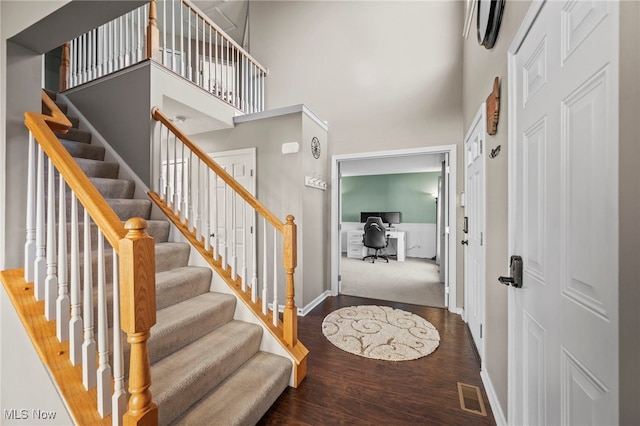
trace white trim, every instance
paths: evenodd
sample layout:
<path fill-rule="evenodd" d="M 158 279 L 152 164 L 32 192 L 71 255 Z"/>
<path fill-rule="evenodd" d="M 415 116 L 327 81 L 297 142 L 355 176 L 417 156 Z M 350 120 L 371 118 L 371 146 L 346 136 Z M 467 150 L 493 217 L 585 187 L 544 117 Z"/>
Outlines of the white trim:
<path fill-rule="evenodd" d="M 330 130 L 328 124 L 320 119 L 317 115 L 304 104 L 297 104 L 295 105 L 273 109 L 256 113 L 236 116 L 233 120 L 235 125 L 236 124 L 247 122 L 291 114 L 298 113 L 303 113 L 306 115 L 323 129 L 326 131 Z"/>
<path fill-rule="evenodd" d="M 302 308 L 298 308 L 298 315 L 301 316 L 305 316 L 310 312 L 317 306 L 323 302 L 327 297 L 331 296 L 331 292 L 328 290 L 326 290 L 317 297 L 310 303 L 306 305 Z"/>
<path fill-rule="evenodd" d="M 457 188 L 457 169 L 456 165 L 457 155 L 457 144 L 417 148 L 336 155 L 332 156 L 331 165 L 331 248 L 330 252 L 331 264 L 331 295 L 336 296 L 339 292 L 338 275 L 340 271 L 340 233 L 339 229 L 340 221 L 338 208 L 339 204 L 339 163 L 346 160 L 379 158 L 421 154 L 435 154 L 448 153 L 449 169 L 449 219 L 450 231 L 448 235 L 449 239 L 449 251 L 448 256 L 449 262 L 449 301 L 454 301 L 448 305 L 449 312 L 459 313 L 459 309 L 456 305 L 457 282 L 456 267 L 457 263 L 456 256 L 457 246 L 456 242 L 457 216 L 457 198 L 456 194 Z"/>
<path fill-rule="evenodd" d="M 507 426 L 508 424 L 502 408 L 499 403 L 496 393 L 490 378 L 486 371 L 487 370 L 482 369 L 480 373 L 481 378 L 494 418 L 496 425 L 501 426 Z"/>
<path fill-rule="evenodd" d="M 483 217 L 482 229 L 486 237 L 486 218 L 487 214 L 486 187 L 486 172 L 487 168 L 486 159 L 486 103 L 483 102 L 468 129 L 464 138 L 463 145 L 464 181 L 463 188 L 465 196 L 469 192 L 467 186 L 467 172 L 468 168 L 467 159 L 467 150 L 466 145 L 472 134 L 475 129 L 480 125 L 481 145 L 481 150 L 480 155 L 483 169 L 482 173 L 483 177 L 481 182 Z M 487 332 L 486 327 L 486 245 L 483 244 L 482 247 L 484 263 L 481 274 L 483 280 L 482 287 L 483 294 L 481 296 L 482 311 L 479 319 L 481 326 L 486 328 L 480 333 L 484 336 Z M 469 296 L 471 293 L 465 274 L 464 276 L 464 307 L 469 306 Z M 481 337 L 481 348 L 474 339 L 481 360 L 485 361 L 486 347 L 484 337 Z M 463 258 L 466 266 L 467 262 L 466 248 L 463 252 Z M 468 322 L 465 315 L 464 320 Z M 465 207 L 465 217 L 466 215 L 466 205 Z"/>
<path fill-rule="evenodd" d="M 516 127 L 516 109 L 515 97 L 517 92 L 516 75 L 516 55 L 544 5 L 545 0 L 535 0 L 531 5 L 516 34 L 507 53 L 508 98 L 507 102 L 508 108 L 508 235 L 507 257 L 504 262 L 508 271 L 510 254 L 515 252 L 515 231 L 516 223 L 515 219 L 516 185 L 515 181 L 516 173 L 515 167 L 518 149 Z M 515 326 L 516 322 L 515 301 L 515 288 L 509 287 L 508 291 L 507 320 L 507 335 L 508 347 L 507 356 L 509 360 L 515 360 L 516 349 L 514 345 L 516 334 Z M 515 377 L 516 371 L 515 362 L 509 362 L 507 366 L 507 408 L 508 424 L 514 424 L 518 402 L 521 396 L 517 394 L 515 387 Z M 489 395 L 488 387 L 484 385 L 488 395 Z M 505 420 L 503 414 L 501 420 Z"/>

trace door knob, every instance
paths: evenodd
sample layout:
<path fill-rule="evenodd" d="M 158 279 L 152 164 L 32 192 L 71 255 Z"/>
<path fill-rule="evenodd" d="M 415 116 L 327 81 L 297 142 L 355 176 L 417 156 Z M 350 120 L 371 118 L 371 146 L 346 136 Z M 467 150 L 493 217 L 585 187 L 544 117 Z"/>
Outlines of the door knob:
<path fill-rule="evenodd" d="M 523 284 L 523 262 L 521 256 L 513 255 L 510 261 L 510 276 L 506 277 L 501 275 L 498 279 L 499 282 L 505 285 L 510 285 L 516 288 L 521 288 Z"/>
<path fill-rule="evenodd" d="M 468 245 L 468 240 L 462 240 L 461 243 L 463 245 Z"/>

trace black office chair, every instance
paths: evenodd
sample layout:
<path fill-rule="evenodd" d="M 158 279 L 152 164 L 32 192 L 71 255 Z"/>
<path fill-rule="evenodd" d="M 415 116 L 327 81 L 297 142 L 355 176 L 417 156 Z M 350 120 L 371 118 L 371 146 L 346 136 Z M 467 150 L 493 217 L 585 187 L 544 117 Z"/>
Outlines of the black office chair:
<path fill-rule="evenodd" d="M 374 249 L 374 253 L 363 257 L 363 261 L 368 258 L 371 258 L 371 263 L 374 263 L 376 259 L 380 258 L 385 259 L 388 264 L 388 256 L 380 254 L 380 251 L 387 247 L 388 243 L 388 239 L 386 235 L 386 231 L 381 218 L 379 217 L 368 217 L 364 227 L 363 243 L 365 247 Z"/>

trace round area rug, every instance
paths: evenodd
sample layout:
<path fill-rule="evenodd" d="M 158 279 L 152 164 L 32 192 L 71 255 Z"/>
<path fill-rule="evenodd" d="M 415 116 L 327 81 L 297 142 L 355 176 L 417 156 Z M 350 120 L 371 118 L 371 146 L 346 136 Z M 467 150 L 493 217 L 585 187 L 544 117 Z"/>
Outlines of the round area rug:
<path fill-rule="evenodd" d="M 353 306 L 339 309 L 327 315 L 323 321 L 322 327 L 323 333 L 328 340 L 337 347 L 347 352 L 367 358 L 394 361 L 412 360 L 431 354 L 439 345 L 440 337 L 436 328 L 425 319 L 412 313 L 384 306 L 366 305 L 368 306 Z"/>

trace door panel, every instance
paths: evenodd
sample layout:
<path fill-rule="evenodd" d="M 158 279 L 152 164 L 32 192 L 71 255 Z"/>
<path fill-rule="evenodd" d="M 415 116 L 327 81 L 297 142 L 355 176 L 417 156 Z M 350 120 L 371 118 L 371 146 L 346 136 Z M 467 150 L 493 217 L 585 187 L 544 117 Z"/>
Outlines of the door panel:
<path fill-rule="evenodd" d="M 485 120 L 483 112 L 485 108 L 483 103 L 465 139 L 465 194 L 466 198 L 465 209 L 465 215 L 468 221 L 467 226 L 465 253 L 465 312 L 467 322 L 481 359 L 484 359 L 484 336 L 483 327 L 485 316 L 485 252 L 484 248 L 485 212 L 484 155 L 483 151 L 485 128 Z"/>
<path fill-rule="evenodd" d="M 512 288 L 513 352 L 513 396 L 522 396 L 522 403 L 510 401 L 510 422 L 516 424 L 578 424 L 582 425 L 617 424 L 618 354 L 617 205 L 617 4 L 613 2 L 552 1 L 545 3 L 512 60 L 515 91 L 510 100 L 514 106 L 513 170 L 515 179 L 510 208 L 514 208 L 512 235 L 514 254 L 521 254 L 524 260 L 522 289 Z"/>

